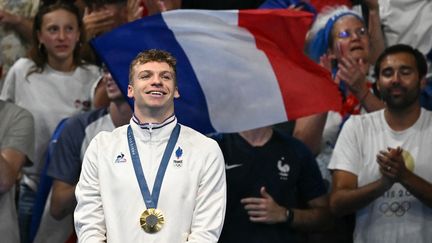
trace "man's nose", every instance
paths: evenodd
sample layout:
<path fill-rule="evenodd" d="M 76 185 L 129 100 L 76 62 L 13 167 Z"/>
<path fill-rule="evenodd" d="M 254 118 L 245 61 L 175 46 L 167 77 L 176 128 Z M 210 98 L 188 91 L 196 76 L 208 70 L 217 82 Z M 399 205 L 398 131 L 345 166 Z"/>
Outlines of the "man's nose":
<path fill-rule="evenodd" d="M 394 85 L 398 85 L 400 83 L 401 79 L 401 75 L 399 71 L 395 71 L 391 78 L 391 83 Z"/>
<path fill-rule="evenodd" d="M 152 83 L 150 84 L 155 85 L 162 85 L 162 81 L 161 77 L 155 75 L 152 79 Z"/>

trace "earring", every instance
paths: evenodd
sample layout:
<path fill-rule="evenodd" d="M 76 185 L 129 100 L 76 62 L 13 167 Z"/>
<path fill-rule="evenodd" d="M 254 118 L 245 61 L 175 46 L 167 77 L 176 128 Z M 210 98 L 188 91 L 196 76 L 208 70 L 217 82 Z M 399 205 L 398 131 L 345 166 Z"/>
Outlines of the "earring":
<path fill-rule="evenodd" d="M 38 47 L 39 51 L 42 51 L 42 46 L 43 48 L 42 43 L 39 43 Z"/>

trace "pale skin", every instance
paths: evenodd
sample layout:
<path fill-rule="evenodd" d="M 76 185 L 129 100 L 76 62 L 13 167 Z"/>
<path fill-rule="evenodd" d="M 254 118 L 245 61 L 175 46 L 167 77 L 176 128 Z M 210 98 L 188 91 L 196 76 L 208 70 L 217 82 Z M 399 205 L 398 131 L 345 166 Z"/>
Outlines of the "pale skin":
<path fill-rule="evenodd" d="M 333 44 L 328 53 L 328 58 L 333 59 L 337 59 L 338 63 L 338 72 L 336 73 L 335 82 L 338 83 L 342 80 L 347 86 L 350 92 L 361 102 L 363 107 L 369 112 L 378 110 L 384 107 L 383 103 L 378 98 L 373 95 L 368 95 L 370 91 L 368 86 L 366 84 L 367 82 L 366 77 L 369 68 L 370 50 L 370 36 L 366 33 L 364 36 L 359 34 L 361 29 L 366 27 L 360 20 L 353 16 L 347 15 L 347 16 L 340 18 L 335 24 L 332 31 Z M 337 35 L 342 31 L 348 31 L 351 35 L 346 38 L 342 38 Z"/>
<path fill-rule="evenodd" d="M 241 202 L 248 213 L 250 221 L 256 223 L 274 224 L 279 223 L 283 223 L 287 221 L 286 208 L 278 204 L 268 192 L 267 192 L 265 187 L 261 187 L 260 191 L 261 197 L 250 197 L 241 199 Z M 318 229 L 328 222 L 330 217 L 328 207 L 328 200 L 327 196 L 321 196 L 307 202 L 308 209 L 290 209 L 295 213 L 291 227 L 301 230 L 314 229 Z M 242 132 L 239 134 L 249 143 L 253 146 L 262 146 L 268 142 L 273 132 L 270 127 L 266 127 Z"/>
<path fill-rule="evenodd" d="M 338 215 L 343 215 L 355 212 L 369 204 L 389 189 L 397 182 L 402 184 L 409 192 L 425 204 L 430 207 L 432 206 L 432 184 L 407 169 L 404 159 L 402 155 L 403 148 L 398 147 L 394 148 L 383 148 L 377 155 L 377 162 L 382 176 L 377 180 L 358 188 L 357 181 L 357 175 L 341 170 L 335 170 L 333 173 L 333 189 L 330 198 L 330 205 L 332 212 Z M 423 87 L 424 77 L 420 77 L 416 68 L 414 57 L 407 53 L 397 53 L 386 56 L 380 65 L 380 74 L 378 82 L 378 88 L 383 91 L 385 90 L 396 100 L 402 100 L 410 90 L 412 91 Z M 407 129 L 415 123 L 420 115 L 420 104 L 417 96 L 417 100 L 409 106 L 399 109 L 386 107 L 384 111 L 384 116 L 387 123 L 394 131 L 402 131 Z M 408 91 L 404 93 L 392 88 L 399 86 L 405 87 Z"/>
<path fill-rule="evenodd" d="M 367 82 L 366 77 L 369 68 L 370 50 L 370 39 L 373 35 L 366 35 L 362 36 L 355 32 L 366 26 L 356 17 L 348 15 L 339 19 L 334 25 L 332 32 L 333 45 L 329 49 L 327 53 L 320 58 L 320 65 L 331 71 L 331 60 L 335 58 L 338 62 L 338 71 L 334 80 L 338 85 L 343 79 L 349 90 L 361 103 L 364 109 L 368 112 L 376 111 L 384 107 L 383 102 L 374 95 L 370 93 L 370 89 L 366 84 Z M 326 112 L 297 119 L 293 134 L 293 136 L 304 142 L 311 150 L 314 154 L 318 154 L 320 150 L 322 132 L 323 132 L 327 116 Z M 352 35 L 347 38 L 339 38 L 338 33 L 342 31 L 348 31 Z M 369 1 L 373 10 L 378 6 L 373 4 L 374 1 Z"/>
<path fill-rule="evenodd" d="M 48 58 L 48 64 L 54 69 L 59 71 L 68 72 L 72 71 L 75 67 L 73 63 L 73 53 L 80 36 L 78 25 L 78 21 L 75 16 L 75 15 L 63 9 L 58 9 L 44 15 L 42 19 L 41 30 L 37 33 L 39 42 L 45 47 Z"/>
<path fill-rule="evenodd" d="M 115 127 L 119 127 L 128 123 L 132 115 L 132 111 L 129 105 L 123 97 L 122 93 L 118 87 L 115 83 L 110 73 L 105 71 L 102 81 L 105 85 L 105 91 L 110 100 L 109 107 L 109 113 L 113 122 Z M 58 220 L 62 219 L 73 212 L 77 202 L 76 201 L 74 191 L 75 193 L 75 186 L 60 180 L 54 179 L 53 183 L 51 201 L 50 208 L 50 212 L 53 217 Z"/>
<path fill-rule="evenodd" d="M 137 64 L 133 67 L 132 82 L 128 86 L 128 97 L 134 99 L 134 113 L 141 122 L 154 123 L 160 123 L 169 117 L 174 114 L 174 99 L 179 97 L 178 89 L 175 80 L 175 74 L 173 68 L 164 62 L 152 62 L 154 61 L 143 64 Z"/>

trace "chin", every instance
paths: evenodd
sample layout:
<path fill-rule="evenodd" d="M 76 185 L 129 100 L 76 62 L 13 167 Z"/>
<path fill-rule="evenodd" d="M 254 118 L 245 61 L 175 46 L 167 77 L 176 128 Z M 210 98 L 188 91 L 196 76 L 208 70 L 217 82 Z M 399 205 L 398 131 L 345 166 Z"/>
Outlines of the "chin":
<path fill-rule="evenodd" d="M 366 60 L 368 60 L 368 53 L 364 51 L 361 51 L 358 50 L 351 52 L 352 57 L 357 60 L 361 59 Z"/>

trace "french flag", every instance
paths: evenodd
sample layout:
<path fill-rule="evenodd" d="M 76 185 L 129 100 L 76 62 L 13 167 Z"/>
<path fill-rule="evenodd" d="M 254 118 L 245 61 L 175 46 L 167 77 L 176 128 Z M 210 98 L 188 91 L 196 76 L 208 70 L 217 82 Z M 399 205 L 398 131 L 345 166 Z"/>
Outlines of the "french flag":
<path fill-rule="evenodd" d="M 217 132 L 237 132 L 274 124 L 321 112 L 340 109 L 341 99 L 337 87 L 333 82 L 328 71 L 317 65 L 303 54 L 304 38 L 314 16 L 308 12 L 285 10 L 237 10 L 219 11 L 197 10 L 175 10 L 144 18 L 122 26 L 93 40 L 92 45 L 102 60 L 108 67 L 123 93 L 127 93 L 129 65 L 134 57 L 140 52 L 149 49 L 163 49 L 173 54 L 177 60 L 177 76 L 180 98 L 175 101 L 175 111 L 180 123 L 187 125 L 205 134 Z"/>

